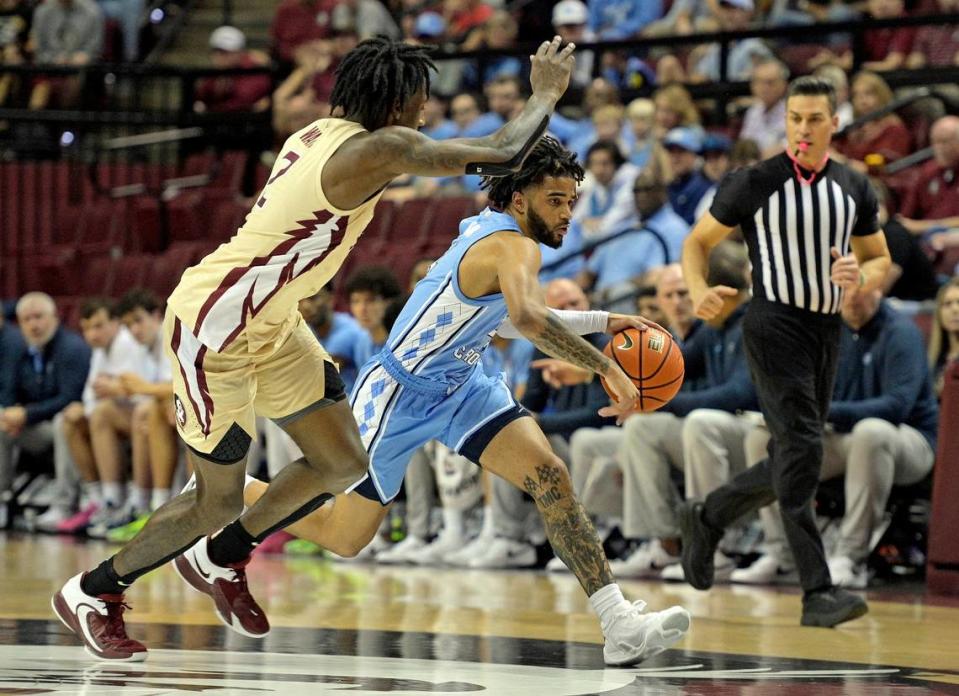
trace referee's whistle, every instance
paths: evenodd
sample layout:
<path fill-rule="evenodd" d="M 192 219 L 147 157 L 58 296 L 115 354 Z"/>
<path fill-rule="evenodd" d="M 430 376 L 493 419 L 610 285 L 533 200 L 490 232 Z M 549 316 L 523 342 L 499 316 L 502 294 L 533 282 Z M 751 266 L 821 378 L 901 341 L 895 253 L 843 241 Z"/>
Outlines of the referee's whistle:
<path fill-rule="evenodd" d="M 804 152 L 808 151 L 809 147 L 809 143 L 804 141 L 800 141 L 797 146 L 799 151 Z"/>

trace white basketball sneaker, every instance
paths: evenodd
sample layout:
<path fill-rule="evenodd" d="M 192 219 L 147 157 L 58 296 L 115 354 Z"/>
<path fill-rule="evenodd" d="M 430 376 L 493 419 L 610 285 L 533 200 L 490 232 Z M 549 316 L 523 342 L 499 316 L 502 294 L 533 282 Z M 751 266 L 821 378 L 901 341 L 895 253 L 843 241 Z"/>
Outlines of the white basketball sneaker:
<path fill-rule="evenodd" d="M 690 628 L 691 616 L 683 607 L 674 606 L 662 611 L 645 613 L 646 603 L 642 601 L 637 601 L 613 617 L 608 626 L 603 629 L 605 639 L 604 652 L 604 661 L 609 666 L 628 666 L 637 664 L 664 651 L 680 640 Z"/>

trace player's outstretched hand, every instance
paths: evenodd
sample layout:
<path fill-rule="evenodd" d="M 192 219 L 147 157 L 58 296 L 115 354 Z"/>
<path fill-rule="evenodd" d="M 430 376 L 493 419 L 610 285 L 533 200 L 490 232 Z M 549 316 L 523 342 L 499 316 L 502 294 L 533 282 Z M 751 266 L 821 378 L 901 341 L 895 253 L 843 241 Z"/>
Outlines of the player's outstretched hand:
<path fill-rule="evenodd" d="M 606 333 L 613 335 L 629 328 L 635 328 L 642 332 L 649 328 L 655 329 L 668 333 L 662 326 L 645 318 L 640 315 L 627 315 L 610 313 L 608 319 Z"/>
<path fill-rule="evenodd" d="M 530 81 L 533 93 L 552 98 L 558 100 L 566 91 L 575 62 L 573 55 L 575 44 L 571 43 L 560 49 L 561 39 L 558 35 L 553 37 L 552 41 L 543 42 L 540 46 L 535 55 L 530 57 L 532 63 Z"/>
<path fill-rule="evenodd" d="M 544 381 L 550 386 L 557 389 L 566 386 L 586 383 L 592 380 L 593 376 L 592 372 L 559 359 L 553 358 L 543 358 L 531 362 L 531 367 L 542 371 Z"/>
<path fill-rule="evenodd" d="M 850 254 L 842 256 L 836 246 L 830 249 L 833 262 L 831 269 L 831 281 L 842 288 L 849 289 L 857 288 L 863 284 L 863 280 L 858 262 L 854 254 Z"/>
<path fill-rule="evenodd" d="M 723 285 L 718 285 L 709 288 L 699 299 L 694 298 L 694 312 L 697 317 L 707 321 L 712 319 L 719 315 L 724 306 L 726 298 L 734 297 L 739 294 L 739 290 Z"/>

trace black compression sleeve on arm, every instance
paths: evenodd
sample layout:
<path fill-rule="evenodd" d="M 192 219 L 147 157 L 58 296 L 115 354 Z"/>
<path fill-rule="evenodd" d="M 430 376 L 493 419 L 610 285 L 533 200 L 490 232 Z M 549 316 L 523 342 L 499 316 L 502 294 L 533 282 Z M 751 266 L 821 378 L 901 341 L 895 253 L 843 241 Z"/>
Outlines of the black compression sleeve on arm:
<path fill-rule="evenodd" d="M 468 163 L 465 168 L 465 173 L 469 175 L 488 176 L 504 176 L 508 175 L 523 162 L 529 152 L 546 130 L 549 122 L 548 114 L 542 120 L 539 125 L 516 155 L 508 161 L 499 163 L 488 163 L 480 162 Z"/>

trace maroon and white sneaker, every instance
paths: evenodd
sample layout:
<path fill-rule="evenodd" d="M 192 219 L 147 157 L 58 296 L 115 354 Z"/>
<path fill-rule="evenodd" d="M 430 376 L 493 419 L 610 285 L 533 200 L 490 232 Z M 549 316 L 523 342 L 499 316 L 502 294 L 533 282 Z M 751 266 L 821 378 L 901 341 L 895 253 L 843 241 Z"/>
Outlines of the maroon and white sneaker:
<path fill-rule="evenodd" d="M 97 658 L 105 660 L 142 661 L 147 658 L 147 649 L 143 644 L 127 636 L 122 612 L 130 607 L 123 602 L 123 594 L 90 596 L 81 589 L 81 579 L 86 574 L 82 573 L 70 579 L 52 599 L 53 609 L 63 624 L 82 640 L 88 653 Z"/>
<path fill-rule="evenodd" d="M 203 537 L 193 546 L 175 559 L 174 566 L 180 577 L 195 589 L 212 597 L 215 603 L 217 614 L 223 624 L 244 636 L 259 638 L 268 634 L 270 629 L 269 622 L 263 611 L 249 592 L 245 570 L 249 560 L 223 567 L 213 563 L 208 554 L 208 537 Z"/>

